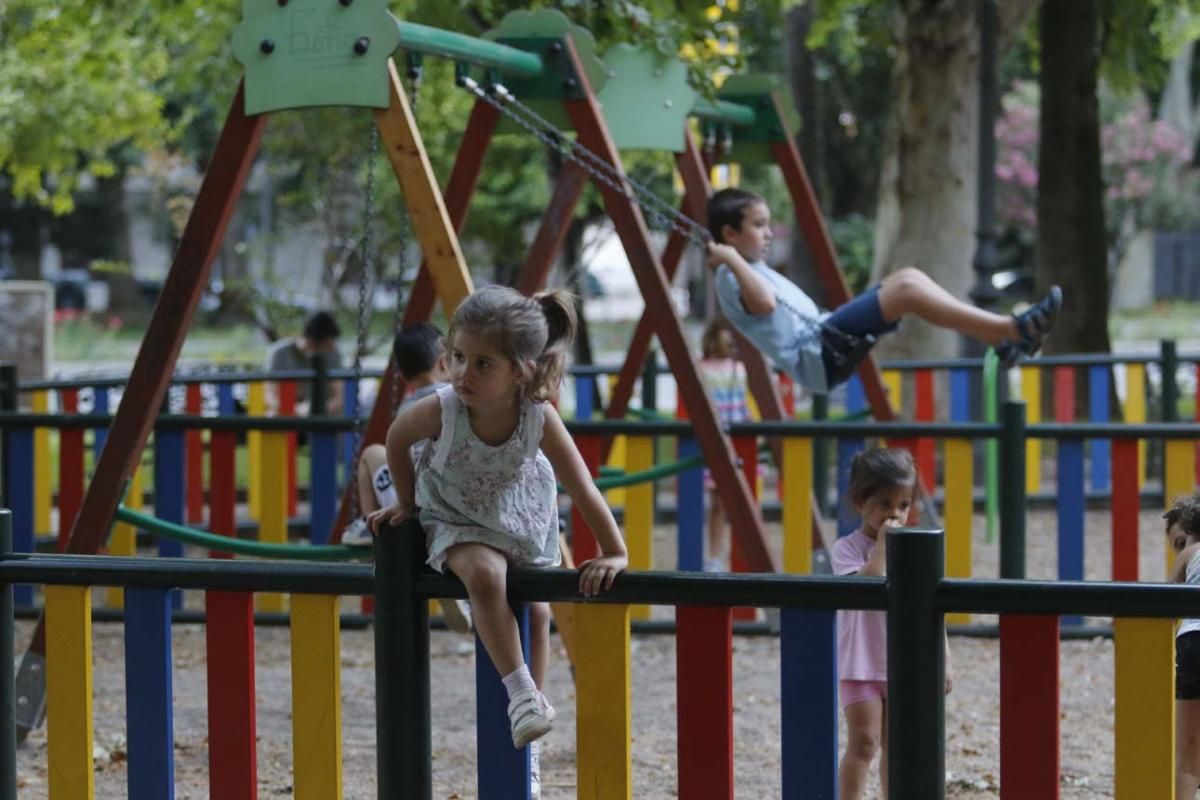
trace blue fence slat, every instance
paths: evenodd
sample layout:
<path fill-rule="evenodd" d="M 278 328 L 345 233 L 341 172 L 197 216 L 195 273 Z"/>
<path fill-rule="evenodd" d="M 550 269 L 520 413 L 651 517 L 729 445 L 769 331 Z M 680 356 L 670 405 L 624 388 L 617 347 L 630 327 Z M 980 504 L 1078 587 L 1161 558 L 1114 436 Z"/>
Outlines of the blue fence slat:
<path fill-rule="evenodd" d="M 681 472 L 678 477 L 677 500 L 678 547 L 678 570 L 702 571 L 705 549 L 704 524 L 704 501 L 703 468 L 697 468 Z M 700 452 L 697 440 L 681 437 L 678 441 L 678 458 L 682 460 L 696 456 Z"/>
<path fill-rule="evenodd" d="M 1094 365 L 1089 368 L 1089 418 L 1092 422 L 1105 423 L 1110 421 L 1109 393 L 1110 389 L 1110 368 L 1106 365 Z M 1091 473 L 1090 478 L 1091 488 L 1096 491 L 1106 491 L 1110 489 L 1111 467 L 1111 444 L 1109 439 L 1094 439 L 1089 442 L 1091 458 Z"/>
<path fill-rule="evenodd" d="M 35 547 L 34 512 L 35 495 L 34 444 L 34 433 L 32 429 L 11 428 L 4 432 L 3 496 L 2 503 L 12 511 L 13 541 L 14 552 L 32 553 Z M 33 605 L 34 589 L 29 584 L 14 585 L 14 605 L 28 607 Z"/>
<path fill-rule="evenodd" d="M 154 511 L 158 518 L 181 525 L 185 524 L 186 497 L 185 492 L 186 478 L 184 436 L 184 431 L 156 431 L 154 439 Z M 180 557 L 184 555 L 183 543 L 159 535 L 158 540 L 159 555 L 166 557 Z M 172 603 L 177 608 L 182 607 L 182 593 L 176 590 L 172 595 Z"/>
<path fill-rule="evenodd" d="M 518 750 L 513 747 L 507 710 L 508 698 L 500 676 L 480 640 L 476 637 L 476 666 L 478 789 L 479 800 L 530 800 L 530 764 L 528 747 Z M 515 609 L 525 661 L 529 662 L 528 615 L 526 606 L 522 605 Z"/>
<path fill-rule="evenodd" d="M 358 382 L 351 378 L 343 381 L 343 407 L 345 416 L 352 419 L 357 418 L 359 411 L 359 400 Z M 352 433 L 342 435 L 343 447 L 343 453 L 342 457 L 344 472 L 347 480 L 351 480 L 355 474 L 354 470 L 357 441 L 357 437 Z"/>
<path fill-rule="evenodd" d="M 593 401 L 594 397 L 595 377 L 591 375 L 577 375 L 574 380 L 576 409 L 575 419 L 590 419 L 595 410 Z"/>
<path fill-rule="evenodd" d="M 865 440 L 860 438 L 838 438 L 837 443 L 837 535 L 841 537 L 851 533 L 859 526 L 859 515 L 848 500 L 847 493 L 850 465 L 855 455 L 865 448 Z M 849 416 L 867 409 L 866 393 L 859 377 L 855 373 L 846 384 L 846 411 Z"/>
<path fill-rule="evenodd" d="M 109 388 L 102 386 L 95 386 L 93 390 L 93 406 L 92 413 L 98 415 L 105 415 L 109 413 L 110 406 L 109 401 Z M 108 435 L 108 430 L 104 428 L 95 428 L 93 432 L 93 452 L 97 463 L 99 459 Z"/>
<path fill-rule="evenodd" d="M 338 486 L 337 473 L 336 433 L 313 433 L 310 437 L 310 538 L 313 544 L 325 544 L 329 541 L 331 530 L 337 511 L 337 492 Z"/>
<path fill-rule="evenodd" d="M 129 799 L 134 800 L 169 800 L 174 797 L 172 687 L 171 604 L 168 590 L 127 588 L 125 592 L 125 652 Z"/>
<path fill-rule="evenodd" d="M 836 612 L 782 609 L 780 619 L 781 677 L 781 751 L 788 756 L 782 759 L 782 800 L 834 800 L 837 796 L 838 730 L 836 644 Z"/>
<path fill-rule="evenodd" d="M 956 422 L 970 422 L 971 408 L 971 370 L 959 368 L 954 368 L 949 371 L 950 385 L 950 420 Z"/>
<path fill-rule="evenodd" d="M 1084 580 L 1084 524 L 1085 502 L 1084 450 L 1082 440 L 1059 440 L 1058 445 L 1057 488 L 1058 497 L 1057 510 L 1058 534 L 1058 576 L 1060 580 Z M 1082 617 L 1063 617 L 1063 624 L 1081 624 Z"/>
<path fill-rule="evenodd" d="M 219 416 L 228 416 L 235 414 L 236 406 L 234 397 L 233 384 L 230 382 L 222 382 L 217 384 L 217 411 Z"/>

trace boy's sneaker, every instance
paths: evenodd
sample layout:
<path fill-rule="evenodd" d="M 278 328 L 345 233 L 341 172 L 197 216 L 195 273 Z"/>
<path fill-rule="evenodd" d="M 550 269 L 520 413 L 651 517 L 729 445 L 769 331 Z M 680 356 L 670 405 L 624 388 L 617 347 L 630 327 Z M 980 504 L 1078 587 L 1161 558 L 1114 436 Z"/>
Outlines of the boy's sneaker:
<path fill-rule="evenodd" d="M 728 568 L 724 560 L 719 557 L 705 557 L 703 564 L 703 572 L 719 573 L 728 572 Z"/>
<path fill-rule="evenodd" d="M 465 601 L 458 599 L 439 599 L 438 602 L 441 608 L 444 622 L 449 629 L 458 633 L 469 633 L 472 629 L 472 620 L 469 606 Z"/>
<path fill-rule="evenodd" d="M 531 742 L 529 746 L 530 750 L 530 773 L 531 789 L 530 794 L 531 800 L 540 800 L 541 794 L 540 758 L 541 752 L 541 740 Z"/>
<path fill-rule="evenodd" d="M 544 736 L 552 730 L 555 712 L 542 693 L 536 689 L 516 692 L 511 698 L 508 707 L 513 745 L 519 749 Z"/>
<path fill-rule="evenodd" d="M 367 525 L 367 520 L 363 517 L 358 517 L 348 524 L 344 530 L 342 535 L 341 544 L 348 546 L 361 547 L 366 547 L 373 546 L 374 542 L 374 538 Z"/>
<path fill-rule="evenodd" d="M 1026 310 L 1014 316 L 1019 335 L 1016 340 L 1007 340 L 995 349 L 1005 369 L 1014 366 L 1022 356 L 1032 356 L 1040 349 L 1046 336 L 1056 321 L 1062 307 L 1062 289 L 1055 284 L 1041 300 Z"/>

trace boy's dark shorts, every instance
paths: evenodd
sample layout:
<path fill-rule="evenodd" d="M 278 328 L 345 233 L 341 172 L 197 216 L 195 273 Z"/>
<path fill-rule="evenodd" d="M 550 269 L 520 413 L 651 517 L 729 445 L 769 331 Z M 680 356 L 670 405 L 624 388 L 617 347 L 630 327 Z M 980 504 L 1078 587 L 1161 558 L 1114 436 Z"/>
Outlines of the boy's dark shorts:
<path fill-rule="evenodd" d="M 1195 700 L 1200 699 L 1200 631 L 1192 631 L 1176 638 L 1176 682 L 1175 695 L 1177 700 Z"/>
<path fill-rule="evenodd" d="M 834 310 L 825 321 L 845 333 L 856 336 L 872 335 L 877 337 L 883 334 L 895 331 L 899 325 L 898 321 L 890 323 L 885 321 L 879 297 L 879 285 L 875 285 Z"/>

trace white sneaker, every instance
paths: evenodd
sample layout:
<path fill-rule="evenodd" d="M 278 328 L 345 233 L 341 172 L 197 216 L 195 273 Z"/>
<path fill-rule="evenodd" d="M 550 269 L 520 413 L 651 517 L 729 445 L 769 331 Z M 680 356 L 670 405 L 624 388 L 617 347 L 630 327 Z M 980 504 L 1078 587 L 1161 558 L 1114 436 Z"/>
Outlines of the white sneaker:
<path fill-rule="evenodd" d="M 439 599 L 438 602 L 440 606 L 444 622 L 449 629 L 458 633 L 470 633 L 472 629 L 472 620 L 470 608 L 466 601 L 458 599 Z"/>
<path fill-rule="evenodd" d="M 544 736 L 552 730 L 555 712 L 542 693 L 536 689 L 520 691 L 513 695 L 508 705 L 513 745 L 519 749 Z"/>
<path fill-rule="evenodd" d="M 530 796 L 531 800 L 540 800 L 541 794 L 540 758 L 541 752 L 541 740 L 530 742 L 530 773 L 531 787 Z"/>
<path fill-rule="evenodd" d="M 374 542 L 374 537 L 368 528 L 366 519 L 363 517 L 358 517 L 349 523 L 344 530 L 341 541 L 342 545 L 357 547 L 366 547 L 373 546 Z"/>
<path fill-rule="evenodd" d="M 708 557 L 704 559 L 703 568 L 703 572 L 708 572 L 721 573 L 728 572 L 728 568 L 724 560 L 719 557 Z"/>

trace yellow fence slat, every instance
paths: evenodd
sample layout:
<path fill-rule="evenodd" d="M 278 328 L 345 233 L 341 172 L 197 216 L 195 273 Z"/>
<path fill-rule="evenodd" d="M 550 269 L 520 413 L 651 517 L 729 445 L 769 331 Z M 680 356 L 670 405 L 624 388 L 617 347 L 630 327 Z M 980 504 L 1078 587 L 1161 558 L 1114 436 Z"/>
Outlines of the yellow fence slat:
<path fill-rule="evenodd" d="M 606 466 L 620 470 L 631 471 L 628 465 L 628 441 L 625 435 L 614 436 Z M 608 490 L 604 494 L 607 502 L 611 508 L 624 508 L 627 503 L 626 488 L 617 488 Z"/>
<path fill-rule="evenodd" d="M 1021 395 L 1026 407 L 1026 421 L 1030 424 L 1038 423 L 1042 420 L 1041 411 L 1042 396 L 1041 389 L 1041 368 L 1036 366 L 1024 366 L 1020 368 L 1021 386 Z M 1039 438 L 1029 437 L 1026 442 L 1026 474 L 1025 478 L 1027 494 L 1032 494 L 1040 490 L 1042 442 Z"/>
<path fill-rule="evenodd" d="M 261 447 L 259 541 L 280 544 L 286 543 L 288 522 L 287 511 L 287 432 L 263 431 L 261 439 Z M 284 595 L 277 593 L 264 593 L 256 595 L 256 606 L 260 612 L 283 612 L 286 607 Z"/>
<path fill-rule="evenodd" d="M 898 411 L 901 407 L 902 399 L 903 376 L 900 370 L 883 370 L 881 373 L 882 379 L 891 408 Z"/>
<path fill-rule="evenodd" d="M 1174 794 L 1175 751 L 1174 650 L 1174 621 L 1169 619 L 1125 619 L 1114 619 L 1115 650 L 1115 799 L 1120 800 L 1142 800 L 1146 798 L 1172 798 Z"/>
<path fill-rule="evenodd" d="M 812 574 L 813 474 L 813 454 L 812 439 L 785 436 L 783 446 L 783 471 L 788 487 L 787 496 L 782 498 L 783 552 L 784 571 L 791 574 Z"/>
<path fill-rule="evenodd" d="M 49 800 L 92 800 L 95 795 L 93 761 L 93 678 L 91 612 L 91 588 L 86 586 L 47 586 L 45 590 L 46 640 L 46 689 Z"/>
<path fill-rule="evenodd" d="M 626 498 L 624 523 L 630 569 L 649 570 L 653 568 L 654 496 L 654 485 L 650 481 L 626 488 Z M 654 438 L 642 436 L 628 438 L 626 444 L 626 456 L 627 470 L 632 473 L 645 471 L 653 468 L 654 454 Z M 631 607 L 631 617 L 635 619 L 650 619 L 650 606 L 640 604 Z"/>
<path fill-rule="evenodd" d="M 577 779 L 579 800 L 627 800 L 632 797 L 632 749 L 629 607 L 624 605 L 584 604 L 578 606 L 576 614 L 577 637 L 576 681 L 577 725 Z"/>
<path fill-rule="evenodd" d="M 260 514 L 262 439 L 263 433 L 259 431 L 248 431 L 246 439 L 247 443 L 248 472 L 247 503 L 250 518 L 258 520 Z M 266 412 L 265 385 L 264 381 L 255 381 L 247 384 L 247 416 L 264 416 Z"/>
<path fill-rule="evenodd" d="M 136 528 L 128 523 L 116 522 L 113 526 L 108 545 L 109 555 L 131 556 L 136 553 Z M 138 466 L 134 469 L 124 504 L 129 509 L 139 511 L 143 509 L 142 469 Z M 106 591 L 106 602 L 110 608 L 124 608 L 124 595 L 122 587 L 109 587 Z"/>
<path fill-rule="evenodd" d="M 1145 364 L 1128 363 L 1126 367 L 1126 395 L 1124 407 L 1124 421 L 1131 424 L 1142 424 L 1146 422 L 1146 398 L 1145 394 L 1146 378 Z M 1139 489 L 1143 487 L 1146 475 L 1146 440 L 1138 440 L 1138 483 Z"/>
<path fill-rule="evenodd" d="M 336 596 L 317 595 L 292 595 L 291 600 L 291 642 L 294 780 L 296 800 L 341 800 L 343 793 L 340 669 L 339 600 Z"/>
<path fill-rule="evenodd" d="M 946 576 L 957 578 L 970 578 L 972 569 L 973 477 L 973 445 L 970 439 L 947 439 L 944 446 L 945 468 L 945 544 Z M 965 613 L 946 614 L 946 624 L 965 624 L 970 622 L 970 615 Z"/>
<path fill-rule="evenodd" d="M 1176 497 L 1191 494 L 1195 489 L 1195 440 L 1183 439 L 1167 439 L 1165 443 L 1164 496 L 1165 507 L 1169 509 Z M 1164 577 L 1169 571 L 1175 555 L 1168 543 L 1164 541 L 1166 557 Z"/>
<path fill-rule="evenodd" d="M 51 522 L 52 492 L 52 475 L 50 445 L 50 437 L 51 431 L 47 428 L 34 428 L 34 529 L 36 534 L 49 534 L 53 530 Z M 32 393 L 31 403 L 33 413 L 49 413 L 49 390 L 37 390 Z"/>

